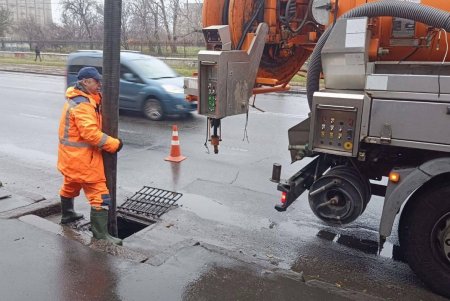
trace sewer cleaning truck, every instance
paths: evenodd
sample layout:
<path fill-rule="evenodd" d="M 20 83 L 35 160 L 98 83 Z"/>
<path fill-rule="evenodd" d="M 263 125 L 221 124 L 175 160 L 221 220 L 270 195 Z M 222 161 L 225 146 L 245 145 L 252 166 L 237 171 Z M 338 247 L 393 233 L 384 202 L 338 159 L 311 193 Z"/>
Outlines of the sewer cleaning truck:
<path fill-rule="evenodd" d="M 221 140 L 221 120 L 225 117 L 248 112 L 250 98 L 255 94 L 287 90 L 291 79 L 306 65 L 307 71 L 307 98 L 310 109 L 309 118 L 288 130 L 289 143 L 288 148 L 292 161 L 306 160 L 303 168 L 286 180 L 279 180 L 280 167 L 275 165 L 272 178 L 281 194 L 281 202 L 274 207 L 282 213 L 306 190 L 312 213 L 328 224 L 338 227 L 355 221 L 364 211 L 373 195 L 384 198 L 379 227 L 379 250 L 393 231 L 395 218 L 399 215 L 398 231 L 399 243 L 406 260 L 414 272 L 436 293 L 450 298 L 450 66 L 449 61 L 450 1 L 429 0 L 203 0 L 203 32 L 208 49 L 198 52 L 198 77 L 185 79 L 186 93 L 199 100 L 198 111 L 208 119 L 208 136 L 217 154 Z"/>

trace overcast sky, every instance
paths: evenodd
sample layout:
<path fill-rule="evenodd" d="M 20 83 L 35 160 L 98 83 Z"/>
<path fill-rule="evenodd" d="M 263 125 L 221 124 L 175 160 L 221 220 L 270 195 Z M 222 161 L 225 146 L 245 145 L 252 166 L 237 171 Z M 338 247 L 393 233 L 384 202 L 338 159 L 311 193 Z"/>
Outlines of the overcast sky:
<path fill-rule="evenodd" d="M 57 2 L 52 1 L 51 3 L 52 7 L 52 14 L 53 22 L 60 24 L 61 22 L 61 4 L 60 6 L 59 1 Z"/>

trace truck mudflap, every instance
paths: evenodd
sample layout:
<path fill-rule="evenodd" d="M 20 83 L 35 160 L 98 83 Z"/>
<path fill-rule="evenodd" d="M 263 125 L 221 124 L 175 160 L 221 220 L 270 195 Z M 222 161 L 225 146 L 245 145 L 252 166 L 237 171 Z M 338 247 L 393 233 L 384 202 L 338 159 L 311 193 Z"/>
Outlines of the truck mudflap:
<path fill-rule="evenodd" d="M 298 172 L 291 177 L 287 180 L 280 182 L 277 187 L 277 190 L 282 192 L 281 203 L 275 205 L 275 209 L 280 212 L 286 211 L 289 206 L 306 190 L 309 190 L 314 181 L 320 177 L 331 165 L 329 161 L 326 154 L 321 154 L 314 159 Z"/>

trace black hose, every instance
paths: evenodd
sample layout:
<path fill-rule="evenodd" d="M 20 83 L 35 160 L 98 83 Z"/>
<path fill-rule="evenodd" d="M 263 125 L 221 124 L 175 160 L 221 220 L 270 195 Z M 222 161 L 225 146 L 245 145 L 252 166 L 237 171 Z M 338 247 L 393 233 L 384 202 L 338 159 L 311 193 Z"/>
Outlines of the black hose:
<path fill-rule="evenodd" d="M 344 14 L 341 18 L 371 17 L 389 16 L 407 19 L 422 23 L 437 28 L 441 28 L 449 32 L 450 30 L 450 13 L 446 11 L 432 7 L 414 3 L 385 0 L 378 2 L 365 4 L 351 10 Z M 310 108 L 312 107 L 313 94 L 319 90 L 320 76 L 322 71 L 321 52 L 333 28 L 329 27 L 323 34 L 317 43 L 315 48 L 311 56 L 307 76 L 307 95 Z"/>
<path fill-rule="evenodd" d="M 229 17 L 229 1 L 231 0 L 225 0 L 222 12 L 222 24 L 224 25 L 228 25 Z"/>
<path fill-rule="evenodd" d="M 247 24 L 243 32 L 238 44 L 236 48 L 238 50 L 240 50 L 242 46 L 246 36 L 250 29 L 253 23 L 256 19 L 259 13 L 264 6 L 265 1 L 264 0 L 260 0 L 259 5 L 255 11 L 251 18 Z"/>
<path fill-rule="evenodd" d="M 292 19 L 293 18 L 292 13 L 295 17 L 296 11 L 296 4 L 295 2 L 293 6 L 292 3 L 293 0 L 288 0 L 287 4 L 286 2 L 285 13 L 285 20 L 288 24 Z"/>
<path fill-rule="evenodd" d="M 300 32 L 303 27 L 307 24 L 307 19 L 308 21 L 309 14 L 312 8 L 313 1 L 310 1 L 309 6 L 308 4 L 307 10 L 301 23 L 297 28 L 293 30 L 292 30 L 289 25 L 289 29 L 291 32 L 296 34 Z"/>
<path fill-rule="evenodd" d="M 292 29 L 289 23 L 293 20 L 290 16 L 291 10 L 291 1 L 293 0 L 289 0 L 287 3 L 285 11 L 285 16 L 283 17 L 280 16 L 280 20 L 286 27 L 291 33 L 298 34 L 304 26 L 311 23 L 308 19 L 310 12 L 312 7 L 313 1 L 310 1 L 303 19 L 301 23 L 296 29 Z"/>
<path fill-rule="evenodd" d="M 335 25 L 337 18 L 339 7 L 339 0 L 336 0 L 335 4 L 334 13 L 334 19 L 333 26 Z"/>

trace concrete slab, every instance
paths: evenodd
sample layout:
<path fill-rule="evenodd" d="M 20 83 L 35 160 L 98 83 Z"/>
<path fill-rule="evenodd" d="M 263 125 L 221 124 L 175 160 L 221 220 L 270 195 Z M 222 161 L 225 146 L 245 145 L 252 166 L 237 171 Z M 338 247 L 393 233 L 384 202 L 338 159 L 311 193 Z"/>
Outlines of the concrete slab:
<path fill-rule="evenodd" d="M 0 212 L 5 212 L 22 207 L 30 205 L 33 202 L 31 202 L 24 198 L 20 197 L 13 197 L 9 194 L 7 194 L 11 197 L 0 198 Z"/>
<path fill-rule="evenodd" d="M 16 190 L 12 191 L 14 195 L 19 195 L 24 198 L 29 200 L 32 202 L 38 202 L 42 201 L 46 199 L 45 197 L 37 193 L 29 191 L 23 190 Z"/>
<path fill-rule="evenodd" d="M 17 197 L 13 197 L 9 199 L 11 203 L 9 208 L 5 203 L 5 207 L 2 211 L 1 202 L 0 200 L 0 218 L 17 218 L 25 215 L 32 214 L 40 216 L 47 216 L 55 213 L 60 211 L 60 201 L 57 199 L 50 199 L 42 201 L 35 203 L 26 202 L 25 199 Z"/>

